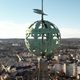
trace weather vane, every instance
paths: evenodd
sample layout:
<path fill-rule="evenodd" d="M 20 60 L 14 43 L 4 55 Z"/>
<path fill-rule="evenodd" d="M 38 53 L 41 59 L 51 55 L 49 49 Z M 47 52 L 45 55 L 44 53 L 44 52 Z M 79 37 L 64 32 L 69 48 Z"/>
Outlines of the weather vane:
<path fill-rule="evenodd" d="M 52 56 L 54 54 L 54 50 L 58 48 L 60 43 L 61 38 L 59 29 L 55 26 L 56 25 L 48 21 L 43 19 L 43 16 L 46 15 L 43 11 L 43 0 L 42 1 L 42 5 L 40 6 L 42 6 L 41 10 L 39 9 L 33 9 L 35 13 L 42 15 L 41 16 L 41 20 L 36 21 L 30 25 L 28 29 L 26 31 L 26 37 L 25 42 L 27 47 L 30 52 L 38 56 L 47 56 L 45 57 Z"/>
<path fill-rule="evenodd" d="M 44 13 L 43 8 L 43 0 L 42 0 L 41 4 L 42 2 L 41 6 L 41 10 L 39 9 L 33 9 L 35 13 L 40 14 L 42 17 L 41 19 L 43 20 L 43 15 L 48 15 Z"/>

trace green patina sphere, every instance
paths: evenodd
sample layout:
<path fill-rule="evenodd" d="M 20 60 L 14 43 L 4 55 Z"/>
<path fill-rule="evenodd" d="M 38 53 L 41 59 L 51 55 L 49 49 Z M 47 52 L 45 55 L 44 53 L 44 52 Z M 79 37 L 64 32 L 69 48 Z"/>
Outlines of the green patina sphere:
<path fill-rule="evenodd" d="M 30 52 L 38 56 L 45 55 L 43 56 L 53 55 L 54 50 L 58 48 L 59 46 L 61 37 L 60 34 L 59 30 L 55 25 L 48 21 L 44 20 L 43 19 L 43 23 L 40 19 L 39 21 L 37 21 L 30 25 L 30 26 L 26 31 L 26 37 L 25 42 L 27 47 Z M 42 26 L 43 24 L 43 28 Z"/>

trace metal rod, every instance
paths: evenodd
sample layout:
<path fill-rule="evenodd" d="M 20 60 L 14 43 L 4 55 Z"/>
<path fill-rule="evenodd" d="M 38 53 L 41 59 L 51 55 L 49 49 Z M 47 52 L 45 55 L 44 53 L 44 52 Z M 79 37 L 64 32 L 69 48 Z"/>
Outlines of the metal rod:
<path fill-rule="evenodd" d="M 42 1 L 42 5 L 41 3 L 42 10 L 42 14 L 43 12 L 43 0 Z M 42 22 L 43 20 L 43 13 L 42 15 Z"/>
<path fill-rule="evenodd" d="M 43 21 L 43 0 L 42 0 L 41 4 L 42 12 L 41 18 L 42 26 L 42 30 L 44 26 Z M 44 35 L 42 32 L 42 56 L 44 53 L 43 54 L 44 50 L 44 43 L 43 41 L 44 37 L 43 39 Z"/>

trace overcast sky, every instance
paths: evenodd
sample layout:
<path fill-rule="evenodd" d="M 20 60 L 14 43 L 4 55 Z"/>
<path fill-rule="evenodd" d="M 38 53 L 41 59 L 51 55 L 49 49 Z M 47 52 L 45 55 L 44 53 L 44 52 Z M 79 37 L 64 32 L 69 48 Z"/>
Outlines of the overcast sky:
<path fill-rule="evenodd" d="M 33 14 L 33 9 L 37 9 L 35 8 L 41 9 L 41 0 L 0 0 L 0 38 L 25 38 L 25 32 L 28 26 L 35 21 L 40 19 L 40 16 L 34 13 Z M 44 12 L 49 15 L 44 17 L 46 18 L 45 19 L 55 24 L 59 29 L 61 33 L 62 38 L 80 38 L 80 0 L 44 0 Z"/>

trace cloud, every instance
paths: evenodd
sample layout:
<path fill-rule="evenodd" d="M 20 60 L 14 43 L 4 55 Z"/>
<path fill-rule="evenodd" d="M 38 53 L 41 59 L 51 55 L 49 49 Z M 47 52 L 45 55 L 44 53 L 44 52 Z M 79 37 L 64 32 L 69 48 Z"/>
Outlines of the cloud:
<path fill-rule="evenodd" d="M 0 38 L 25 38 L 25 34 L 27 34 L 25 32 L 27 28 L 32 22 L 24 23 L 23 24 L 11 22 L 4 21 L 0 21 Z M 61 33 L 61 37 L 64 38 L 80 38 L 80 29 L 68 27 L 63 27 L 59 28 L 59 29 Z"/>
<path fill-rule="evenodd" d="M 5 22 L 0 22 L 0 38 L 25 38 L 25 32 L 27 28 L 29 23 L 20 24 L 11 22 L 7 22 L 3 21 Z"/>
<path fill-rule="evenodd" d="M 63 38 L 80 38 L 80 28 L 68 27 L 62 27 L 64 28 L 60 28 L 61 36 Z"/>

